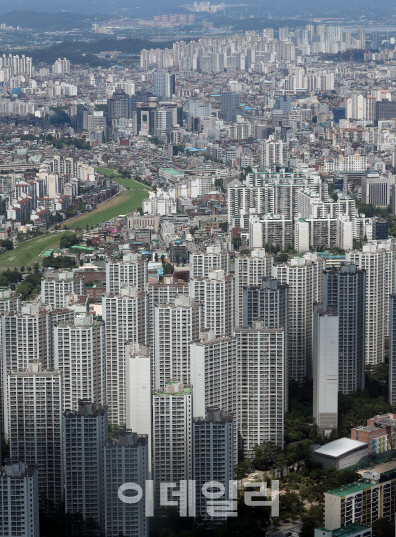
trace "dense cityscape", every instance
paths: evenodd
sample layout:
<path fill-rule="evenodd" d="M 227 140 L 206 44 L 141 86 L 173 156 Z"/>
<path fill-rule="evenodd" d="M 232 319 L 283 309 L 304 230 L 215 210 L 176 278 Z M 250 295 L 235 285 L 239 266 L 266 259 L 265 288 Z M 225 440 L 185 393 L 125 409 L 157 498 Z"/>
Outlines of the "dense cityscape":
<path fill-rule="evenodd" d="M 382 17 L 321 17 L 257 12 L 257 7 L 197 2 L 159 14 L 129 13 L 69 18 L 66 29 L 36 30 L 37 16 L 24 14 L 19 25 L 15 12 L 0 16 L 0 537 L 239 537 L 385 537 L 395 535 L 396 475 L 396 29 Z M 42 13 L 56 27 L 55 14 Z"/>

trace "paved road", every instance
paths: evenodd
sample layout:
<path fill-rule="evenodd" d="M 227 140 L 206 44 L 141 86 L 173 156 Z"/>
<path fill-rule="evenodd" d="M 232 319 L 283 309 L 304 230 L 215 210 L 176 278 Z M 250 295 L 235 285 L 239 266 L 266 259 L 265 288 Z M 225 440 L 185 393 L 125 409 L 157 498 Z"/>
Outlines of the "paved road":
<path fill-rule="evenodd" d="M 269 537 L 287 537 L 285 536 L 292 537 L 299 537 L 299 533 L 302 527 L 301 523 L 297 525 L 290 525 L 290 527 L 286 527 L 275 533 L 271 534 L 269 534 Z M 291 536 L 287 534 L 291 533 Z"/>

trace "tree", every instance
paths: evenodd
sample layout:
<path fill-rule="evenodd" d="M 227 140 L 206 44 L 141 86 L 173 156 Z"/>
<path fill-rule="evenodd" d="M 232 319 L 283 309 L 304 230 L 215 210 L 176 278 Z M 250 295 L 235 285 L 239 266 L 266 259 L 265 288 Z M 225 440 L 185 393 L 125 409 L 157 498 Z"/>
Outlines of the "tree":
<path fill-rule="evenodd" d="M 38 272 L 39 268 L 39 266 L 38 262 L 36 262 L 33 264 L 33 268 L 34 272 Z"/>
<path fill-rule="evenodd" d="M 387 537 L 395 535 L 395 522 L 393 516 L 391 520 L 385 518 L 381 518 L 372 523 L 373 534 L 377 537 Z"/>
<path fill-rule="evenodd" d="M 27 266 L 26 269 L 28 272 L 31 272 L 32 268 L 31 266 Z"/>
<path fill-rule="evenodd" d="M 0 240 L 0 247 L 4 248 L 7 250 L 12 250 L 14 246 L 13 245 L 13 241 L 9 239 L 4 239 L 6 240 Z"/>
<path fill-rule="evenodd" d="M 240 237 L 235 237 L 232 239 L 232 243 L 233 245 L 235 250 L 238 251 L 240 247 L 241 243 L 242 242 Z"/>
<path fill-rule="evenodd" d="M 155 253 L 154 258 L 156 263 L 157 261 L 158 263 L 158 253 Z"/>
<path fill-rule="evenodd" d="M 252 462 L 254 467 L 259 470 L 269 470 L 273 467 L 278 455 L 281 451 L 279 447 L 274 444 L 270 442 L 263 442 L 262 444 L 255 447 L 254 457 Z"/>
<path fill-rule="evenodd" d="M 20 267 L 20 272 L 23 273 L 25 272 L 25 267 L 23 266 Z"/>
<path fill-rule="evenodd" d="M 234 468 L 234 478 L 238 480 L 242 479 L 247 476 L 250 471 L 251 473 L 252 465 L 252 461 L 251 461 L 247 459 L 240 461 L 238 465 Z"/>
<path fill-rule="evenodd" d="M 0 457 L 0 465 L 4 460 L 5 459 L 10 457 L 10 450 L 9 443 L 4 436 L 1 436 L 1 449 L 2 461 Z"/>

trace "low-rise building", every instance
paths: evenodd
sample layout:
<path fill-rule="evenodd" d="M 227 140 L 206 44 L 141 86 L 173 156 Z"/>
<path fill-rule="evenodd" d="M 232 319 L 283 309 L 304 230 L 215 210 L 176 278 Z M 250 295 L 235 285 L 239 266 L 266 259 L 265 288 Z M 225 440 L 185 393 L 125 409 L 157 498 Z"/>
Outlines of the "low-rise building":
<path fill-rule="evenodd" d="M 367 443 L 347 438 L 341 438 L 324 445 L 317 449 L 313 452 L 313 460 L 323 465 L 324 468 L 334 467 L 336 470 L 340 470 L 348 468 L 368 459 L 368 448 Z"/>

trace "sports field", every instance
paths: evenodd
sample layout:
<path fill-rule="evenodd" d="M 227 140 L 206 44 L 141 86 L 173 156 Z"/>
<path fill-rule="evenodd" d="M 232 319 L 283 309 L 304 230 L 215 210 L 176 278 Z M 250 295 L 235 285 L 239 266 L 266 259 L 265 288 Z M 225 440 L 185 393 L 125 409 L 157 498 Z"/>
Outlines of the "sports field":
<path fill-rule="evenodd" d="M 25 242 L 20 242 L 17 248 L 7 251 L 0 255 L 0 271 L 11 269 L 16 268 L 31 266 L 37 261 L 41 266 L 42 259 L 39 255 L 44 251 L 50 249 L 58 249 L 61 236 L 64 234 L 69 234 L 69 231 L 63 231 L 59 233 L 52 232 L 47 235 L 43 235 L 35 238 L 30 239 Z"/>

